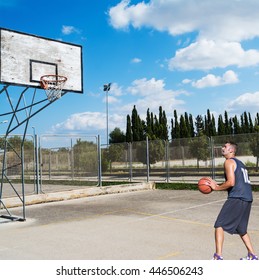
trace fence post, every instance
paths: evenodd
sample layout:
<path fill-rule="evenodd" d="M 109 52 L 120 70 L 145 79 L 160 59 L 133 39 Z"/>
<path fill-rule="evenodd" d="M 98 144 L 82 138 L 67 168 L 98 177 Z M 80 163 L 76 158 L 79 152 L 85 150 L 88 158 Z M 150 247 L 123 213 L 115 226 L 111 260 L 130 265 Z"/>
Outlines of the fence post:
<path fill-rule="evenodd" d="M 70 143 L 71 141 L 70 145 L 71 145 L 70 149 L 71 148 L 70 158 L 71 170 L 72 180 L 74 180 L 74 151 L 73 144 L 73 140 L 71 137 L 70 141 L 71 139 Z"/>
<path fill-rule="evenodd" d="M 40 135 L 38 139 L 39 141 L 38 149 L 39 161 L 38 159 L 39 167 L 39 187 L 38 185 L 39 189 L 38 190 L 40 194 L 42 191 L 42 158 L 41 143 L 41 137 Z"/>
<path fill-rule="evenodd" d="M 97 139 L 97 143 L 98 159 L 98 186 L 101 187 L 102 187 L 102 171 L 101 156 L 101 150 L 100 139 L 100 135 L 98 135 Z"/>
<path fill-rule="evenodd" d="M 166 158 L 165 156 L 166 164 L 166 182 L 168 183 L 170 179 L 169 166 L 170 165 L 169 160 L 169 141 L 167 140 L 165 140 L 165 146 Z"/>
<path fill-rule="evenodd" d="M 130 142 L 129 141 L 128 146 L 129 162 L 129 179 L 131 183 L 132 181 L 133 174 L 132 171 L 132 143 Z"/>
<path fill-rule="evenodd" d="M 36 193 L 37 194 L 41 193 L 40 192 L 39 175 L 39 156 L 38 139 L 38 135 L 36 134 L 34 134 L 34 138 L 35 152 L 35 171 L 36 175 L 35 173 L 36 179 L 36 189 L 34 190 Z"/>
<path fill-rule="evenodd" d="M 210 137 L 209 140 L 210 147 L 211 153 L 211 175 L 214 180 L 215 178 L 215 162 L 214 147 L 214 142 L 213 137 Z"/>
<path fill-rule="evenodd" d="M 147 170 L 147 182 L 149 182 L 149 172 L 150 174 L 149 165 L 149 144 L 148 135 L 146 138 L 146 156 Z"/>

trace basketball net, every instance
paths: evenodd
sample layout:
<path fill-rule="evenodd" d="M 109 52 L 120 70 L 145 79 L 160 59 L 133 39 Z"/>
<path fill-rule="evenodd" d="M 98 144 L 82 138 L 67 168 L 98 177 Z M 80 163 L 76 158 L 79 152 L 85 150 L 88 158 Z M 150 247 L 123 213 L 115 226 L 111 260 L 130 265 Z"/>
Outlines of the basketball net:
<path fill-rule="evenodd" d="M 55 99 L 59 99 L 62 95 L 62 90 L 67 80 L 68 79 L 64 76 L 56 75 L 45 75 L 41 77 L 40 80 L 41 87 L 45 90 L 47 97 L 49 101 L 54 101 Z"/>

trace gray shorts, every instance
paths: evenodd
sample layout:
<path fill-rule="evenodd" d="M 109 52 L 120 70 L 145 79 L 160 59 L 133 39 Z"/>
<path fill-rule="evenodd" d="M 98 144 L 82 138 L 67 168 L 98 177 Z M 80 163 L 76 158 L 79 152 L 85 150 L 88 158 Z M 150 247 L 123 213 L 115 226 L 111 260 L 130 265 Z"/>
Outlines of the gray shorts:
<path fill-rule="evenodd" d="M 244 200 L 232 198 L 228 198 L 226 202 L 224 204 L 218 216 L 214 226 L 215 228 L 222 227 L 224 231 L 225 231 L 231 234 L 238 234 L 242 236 L 246 234 L 247 232 L 248 223 L 251 209 L 252 202 L 242 201 Z"/>

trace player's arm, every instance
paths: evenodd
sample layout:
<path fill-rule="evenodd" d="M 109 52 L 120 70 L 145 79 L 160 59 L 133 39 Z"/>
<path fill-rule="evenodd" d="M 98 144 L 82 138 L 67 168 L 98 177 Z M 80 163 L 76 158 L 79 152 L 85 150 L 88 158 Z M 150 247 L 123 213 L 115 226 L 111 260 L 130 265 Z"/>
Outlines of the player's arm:
<path fill-rule="evenodd" d="M 236 164 L 234 160 L 228 159 L 227 159 L 224 164 L 224 168 L 226 177 L 226 181 L 223 183 L 219 185 L 214 180 L 210 179 L 209 180 L 211 188 L 216 191 L 226 190 L 227 189 L 234 186 L 235 184 L 235 173 Z"/>

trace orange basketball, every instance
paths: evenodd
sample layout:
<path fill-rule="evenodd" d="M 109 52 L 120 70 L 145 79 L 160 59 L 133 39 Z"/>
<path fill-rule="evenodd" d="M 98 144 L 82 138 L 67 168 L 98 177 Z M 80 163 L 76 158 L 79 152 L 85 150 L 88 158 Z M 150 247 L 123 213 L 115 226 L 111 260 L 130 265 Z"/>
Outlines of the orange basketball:
<path fill-rule="evenodd" d="M 203 193 L 204 194 L 208 194 L 212 192 L 212 188 L 209 185 L 209 183 L 207 179 L 205 178 L 201 178 L 198 182 L 198 187 L 199 191 Z"/>

